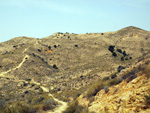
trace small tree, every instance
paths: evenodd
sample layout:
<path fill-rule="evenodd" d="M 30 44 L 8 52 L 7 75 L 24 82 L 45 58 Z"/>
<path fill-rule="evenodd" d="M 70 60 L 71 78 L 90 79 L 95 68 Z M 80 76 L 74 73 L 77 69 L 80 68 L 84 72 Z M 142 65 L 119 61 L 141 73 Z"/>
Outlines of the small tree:
<path fill-rule="evenodd" d="M 78 45 L 73 45 L 76 47 L 78 47 Z"/>
<path fill-rule="evenodd" d="M 119 66 L 117 70 L 118 72 L 122 72 L 120 71 L 124 69 L 127 68 L 123 66 Z"/>
<path fill-rule="evenodd" d="M 108 49 L 110 52 L 114 52 L 114 47 L 116 46 L 110 45 Z"/>
<path fill-rule="evenodd" d="M 125 56 L 123 57 L 127 56 L 126 51 L 122 51 L 124 52 L 122 54 Z"/>
<path fill-rule="evenodd" d="M 121 61 L 124 61 L 124 57 L 121 57 Z"/>
<path fill-rule="evenodd" d="M 117 54 L 114 52 L 111 54 L 115 57 L 117 57 Z"/>
<path fill-rule="evenodd" d="M 58 69 L 58 68 L 55 63 L 53 66 L 54 69 Z"/>
<path fill-rule="evenodd" d="M 122 53 L 122 50 L 121 49 L 117 49 L 118 52 L 121 53 Z"/>
<path fill-rule="evenodd" d="M 51 46 L 48 46 L 48 49 L 51 50 Z"/>
<path fill-rule="evenodd" d="M 55 46 L 54 44 L 54 48 L 57 48 L 56 44 Z"/>

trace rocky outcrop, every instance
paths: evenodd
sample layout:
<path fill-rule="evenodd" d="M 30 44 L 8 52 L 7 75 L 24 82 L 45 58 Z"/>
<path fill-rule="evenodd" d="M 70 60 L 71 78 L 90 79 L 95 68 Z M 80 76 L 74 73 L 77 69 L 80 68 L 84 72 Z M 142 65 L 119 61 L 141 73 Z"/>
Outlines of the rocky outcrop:
<path fill-rule="evenodd" d="M 95 101 L 93 102 L 89 108 L 89 111 L 93 111 L 97 113 L 117 113 L 135 113 L 139 112 L 144 113 L 149 113 L 150 111 L 150 109 L 148 105 L 146 105 L 146 100 L 145 96 L 149 96 L 150 92 L 150 78 L 145 77 L 144 73 L 143 75 L 142 73 L 142 77 L 140 73 L 139 73 L 137 78 L 128 83 L 127 84 L 127 80 L 126 80 L 115 86 L 109 88 L 108 94 L 107 92 L 106 94 L 105 90 L 101 90 L 95 97 Z"/>

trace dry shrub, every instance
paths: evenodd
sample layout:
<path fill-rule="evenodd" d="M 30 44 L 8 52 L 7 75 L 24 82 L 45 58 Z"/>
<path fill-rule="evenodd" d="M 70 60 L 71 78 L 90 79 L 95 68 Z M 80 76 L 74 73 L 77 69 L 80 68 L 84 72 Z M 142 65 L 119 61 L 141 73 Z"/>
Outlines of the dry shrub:
<path fill-rule="evenodd" d="M 106 94 L 107 93 L 109 92 L 109 86 L 105 86 L 104 89 Z"/>
<path fill-rule="evenodd" d="M 137 72 L 138 74 L 139 70 L 138 68 L 135 68 L 130 71 L 126 73 L 121 76 L 122 80 L 126 80 L 126 79 L 131 77 L 132 79 L 132 76 L 135 76 Z"/>
<path fill-rule="evenodd" d="M 88 108 L 86 107 L 84 107 L 78 104 L 78 101 L 77 100 L 75 101 L 68 106 L 68 108 L 62 113 L 89 113 Z M 92 113 L 94 112 L 89 112 Z"/>
<path fill-rule="evenodd" d="M 111 79 L 107 84 L 107 86 L 111 86 L 116 85 L 120 83 L 121 83 L 122 80 L 119 78 L 114 78 L 116 79 Z"/>
<path fill-rule="evenodd" d="M 3 109 L 0 109 L 0 113 L 32 113 L 37 111 L 35 110 L 30 107 L 28 106 L 30 105 L 21 104 L 20 102 L 16 102 L 16 103 L 7 104 L 4 108 L 3 106 Z"/>
<path fill-rule="evenodd" d="M 103 83 L 100 79 L 100 81 L 98 81 L 89 88 L 86 94 L 86 97 L 89 98 L 96 95 L 100 90 L 104 88 L 105 84 L 104 86 L 104 81 Z"/>
<path fill-rule="evenodd" d="M 147 78 L 150 78 L 150 67 L 147 65 L 143 71 L 143 72 Z"/>
<path fill-rule="evenodd" d="M 106 81 L 105 79 L 101 80 L 99 80 L 93 84 L 91 86 L 87 91 L 86 96 L 88 99 L 91 97 L 96 95 L 100 90 L 104 89 L 106 94 L 109 90 L 109 87 L 120 83 L 121 81 L 121 79 L 119 78 L 114 78 L 116 79 L 111 79 Z"/>
<path fill-rule="evenodd" d="M 95 97 L 93 96 L 89 98 L 89 102 L 92 103 L 95 99 Z"/>
<path fill-rule="evenodd" d="M 148 97 L 146 94 L 145 99 L 145 103 L 147 107 L 150 107 L 150 94 Z"/>
<path fill-rule="evenodd" d="M 52 100 L 53 99 L 49 99 L 45 101 L 43 108 L 44 111 L 51 110 L 55 108 L 58 103 Z"/>
<path fill-rule="evenodd" d="M 83 107 L 79 105 L 78 106 L 78 101 L 77 100 L 75 101 L 68 106 L 68 108 L 62 113 L 83 113 L 81 112 L 83 109 Z"/>
<path fill-rule="evenodd" d="M 108 76 L 105 77 L 101 80 L 105 81 L 110 79 L 110 77 Z"/>

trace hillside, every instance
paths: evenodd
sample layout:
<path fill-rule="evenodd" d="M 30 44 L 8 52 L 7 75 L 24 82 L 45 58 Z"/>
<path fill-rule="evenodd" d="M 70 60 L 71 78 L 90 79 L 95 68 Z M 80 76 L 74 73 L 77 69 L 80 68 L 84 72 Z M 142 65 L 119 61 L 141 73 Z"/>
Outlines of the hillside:
<path fill-rule="evenodd" d="M 94 113 L 134 113 L 138 112 L 143 113 L 149 113 L 150 111 L 150 56 L 144 57 L 144 60 L 141 61 L 130 67 L 124 71 L 118 74 L 116 78 L 111 79 L 107 79 L 105 82 L 104 79 L 100 82 L 102 82 L 106 85 L 95 94 L 97 95 L 91 95 L 93 96 L 89 98 L 86 98 L 86 93 L 81 95 L 77 100 L 79 104 L 77 105 L 78 107 L 74 110 L 77 111 L 81 108 L 78 106 L 82 106 L 82 110 L 83 108 L 84 110 L 88 108 L 88 111 Z M 121 79 L 122 80 L 118 83 L 116 83 L 118 79 Z M 92 88 L 95 88 L 93 85 Z M 110 81 L 114 80 L 113 81 L 113 82 Z M 112 83 L 114 84 L 109 84 Z M 115 79 L 115 83 L 114 81 Z M 92 98 L 92 102 L 91 100 Z"/>
<path fill-rule="evenodd" d="M 143 61 L 144 57 L 149 55 L 150 51 L 150 32 L 131 26 L 130 26 L 114 32 L 98 33 L 77 34 L 71 33 L 61 33 L 59 32 L 47 37 L 41 39 L 37 39 L 30 37 L 17 37 L 2 43 L 0 43 L 0 60 L 1 58 L 0 67 L 0 101 L 5 102 L 8 106 L 17 101 L 20 106 L 24 105 L 27 107 L 32 106 L 34 110 L 44 112 L 40 110 L 46 108 L 42 106 L 49 106 L 45 111 L 52 109 L 57 109 L 57 107 L 63 105 L 61 102 L 62 100 L 64 101 L 73 103 L 80 95 L 89 90 L 89 86 L 98 80 L 116 73 L 119 77 L 119 73 L 125 70 L 134 65 L 138 62 Z M 88 109 L 98 109 L 93 105 Z M 50 104 L 46 105 L 47 101 L 50 101 Z M 43 87 L 47 89 L 45 93 Z M 53 95 L 54 96 L 49 96 L 49 93 Z M 125 84 L 124 82 L 119 84 Z M 60 102 L 57 99 L 61 100 Z"/>

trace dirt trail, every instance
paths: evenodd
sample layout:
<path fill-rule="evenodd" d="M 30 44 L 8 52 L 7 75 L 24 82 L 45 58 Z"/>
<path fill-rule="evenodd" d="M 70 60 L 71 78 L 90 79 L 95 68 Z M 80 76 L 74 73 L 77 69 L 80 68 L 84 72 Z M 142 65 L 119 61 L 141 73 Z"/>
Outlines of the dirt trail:
<path fill-rule="evenodd" d="M 53 95 L 49 93 L 48 95 L 54 99 L 54 101 L 58 102 L 60 105 L 56 107 L 53 111 L 47 111 L 47 113 L 62 113 L 67 107 L 67 103 L 60 100 L 59 100 L 53 96 Z M 0 73 L 0 77 L 3 77 L 14 78 L 14 76 L 9 76 L 9 77 L 5 74 L 8 74 L 10 72 L 20 68 L 26 60 L 27 59 L 29 58 L 29 55 L 26 54 L 23 59 L 21 63 L 16 67 L 8 70 L 9 71 L 3 72 Z M 36 84 L 37 85 L 38 85 L 42 88 L 43 92 L 47 92 L 48 94 L 49 90 L 49 89 L 43 86 L 39 83 L 38 83 L 33 80 L 31 82 Z M 15 78 L 15 82 L 16 80 L 19 81 L 26 81 L 24 80 L 20 80 Z M 27 48 L 21 53 L 25 53 L 23 52 L 27 51 L 28 48 Z"/>
<path fill-rule="evenodd" d="M 53 110 L 53 112 L 52 111 L 46 112 L 48 113 L 62 113 L 64 110 L 65 112 L 65 110 L 67 107 L 67 103 L 57 99 L 58 98 L 53 97 L 53 95 L 51 94 L 48 95 L 50 96 L 57 102 L 61 104 L 62 105 L 60 105 Z"/>
<path fill-rule="evenodd" d="M 20 64 L 15 68 L 12 70 L 15 70 L 21 67 L 26 60 L 27 59 L 30 57 L 27 55 L 25 55 L 25 56 Z"/>
<path fill-rule="evenodd" d="M 27 55 L 25 55 L 22 61 L 17 67 L 10 69 L 5 72 L 1 72 L 0 75 L 1 77 L 12 71 L 13 71 L 21 67 L 26 60 L 26 59 L 30 57 Z"/>
<path fill-rule="evenodd" d="M 22 53 L 25 53 L 29 48 L 30 47 L 26 48 L 25 49 Z"/>
<path fill-rule="evenodd" d="M 59 102 L 57 103 L 61 104 L 52 111 L 48 111 L 47 113 L 62 113 L 67 107 L 67 103 L 60 100 L 59 100 L 52 95 L 53 94 L 47 94 L 55 100 L 53 101 Z M 44 92 L 49 92 L 49 89 L 43 86 L 40 86 Z"/>

